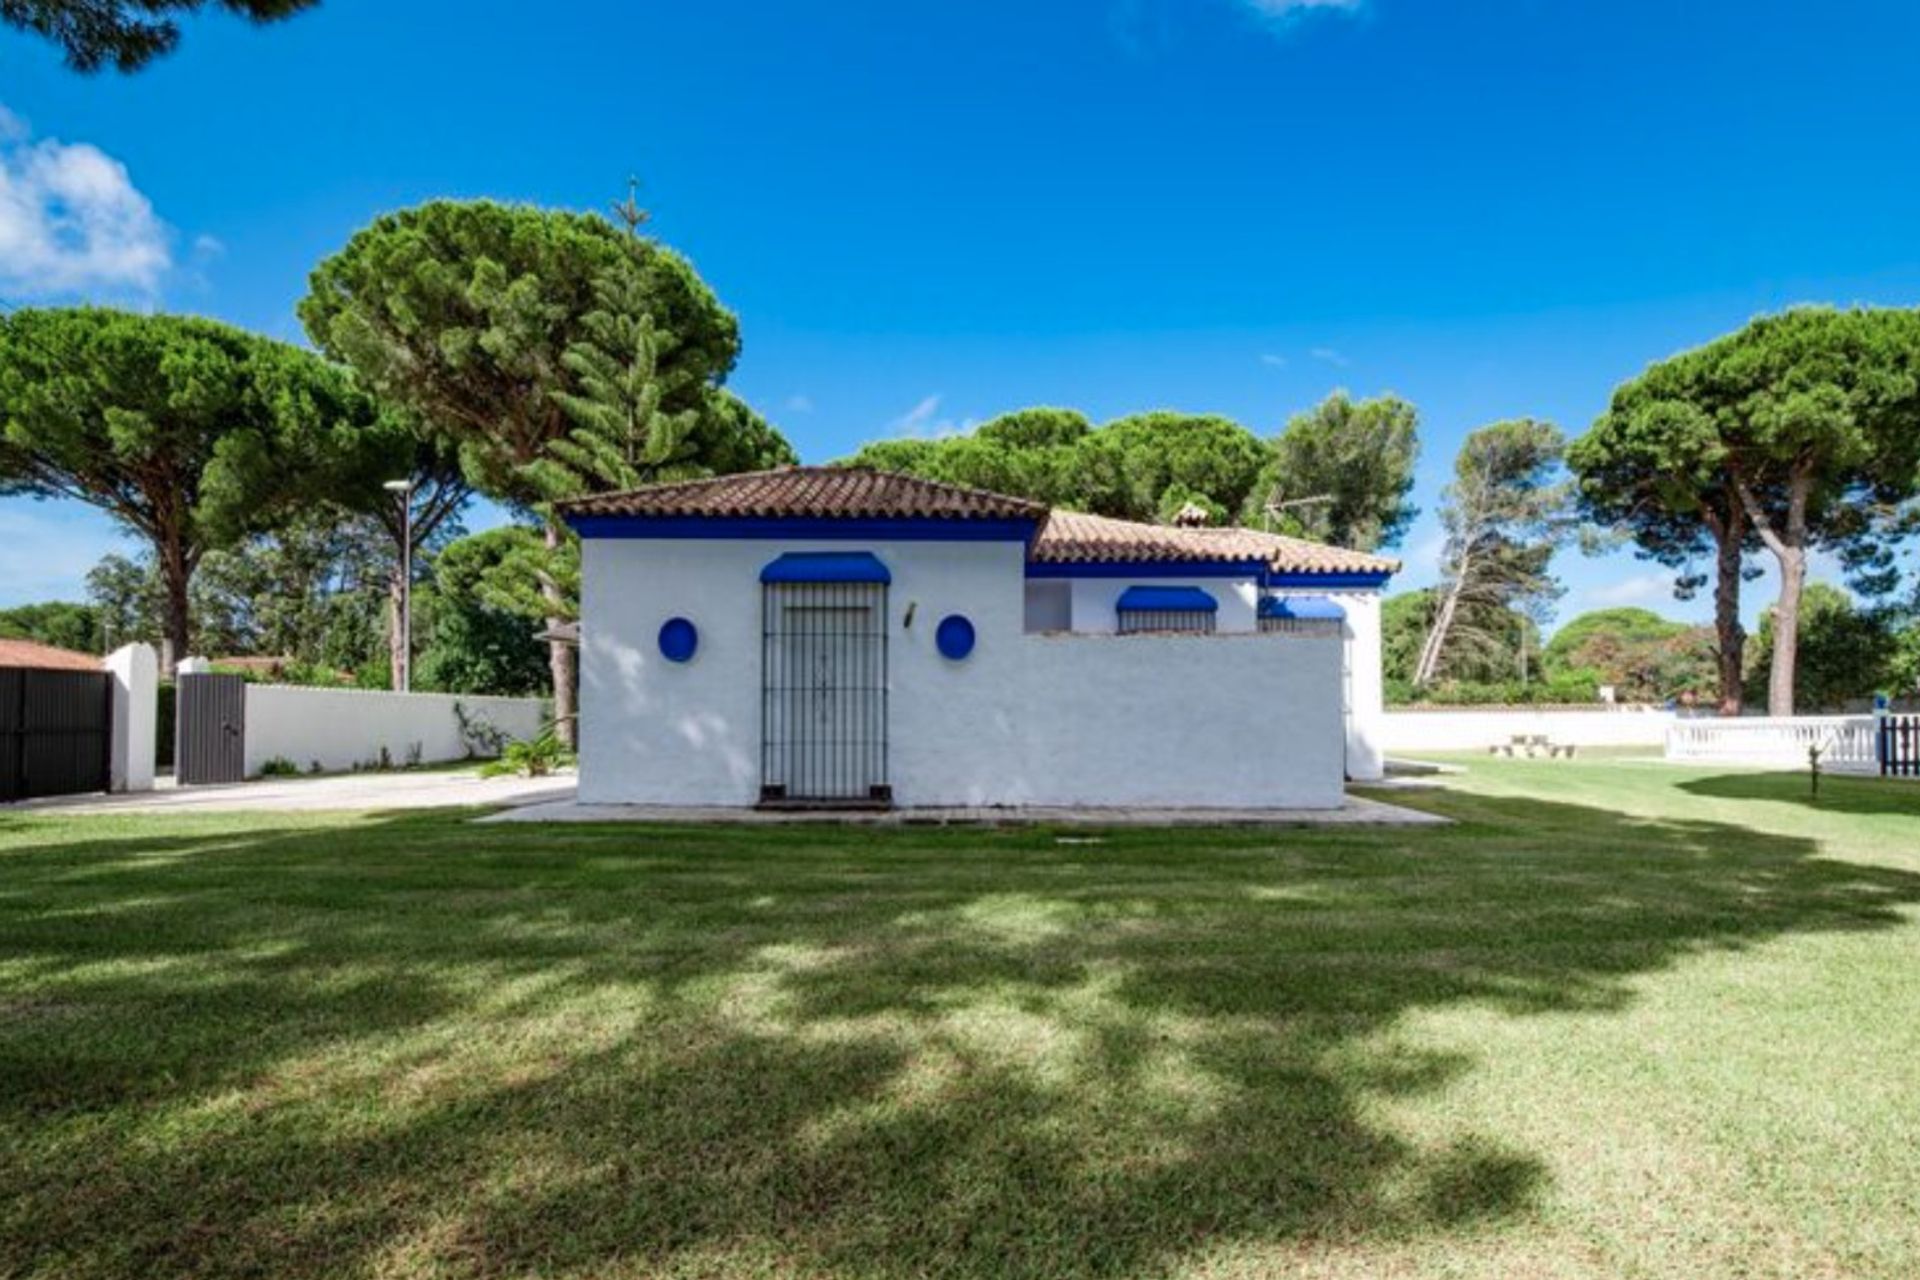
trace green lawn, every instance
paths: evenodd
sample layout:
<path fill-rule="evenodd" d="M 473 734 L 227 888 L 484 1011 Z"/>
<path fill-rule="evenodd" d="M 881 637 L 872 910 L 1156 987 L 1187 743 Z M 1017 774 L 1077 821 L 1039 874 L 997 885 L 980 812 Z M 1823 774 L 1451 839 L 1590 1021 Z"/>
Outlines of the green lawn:
<path fill-rule="evenodd" d="M 1678 771 L 1654 764 L 1475 760 L 1453 791 L 1413 801 L 1460 820 L 1445 830 L 1084 832 L 471 826 L 458 816 L 0 819 L 0 1276 L 1490 1276 L 1899 1276 L 1920 1274 L 1920 786 L 1828 779 L 1816 807 L 1802 778 Z"/>

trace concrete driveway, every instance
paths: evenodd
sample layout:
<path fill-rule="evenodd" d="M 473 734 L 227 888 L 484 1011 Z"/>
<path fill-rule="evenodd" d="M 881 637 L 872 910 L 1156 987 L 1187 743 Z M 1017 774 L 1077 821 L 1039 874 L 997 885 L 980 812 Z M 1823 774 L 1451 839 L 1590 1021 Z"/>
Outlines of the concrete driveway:
<path fill-rule="evenodd" d="M 534 779 L 511 777 L 484 779 L 473 769 L 338 775 L 314 778 L 275 778 L 222 786 L 179 787 L 165 777 L 154 792 L 48 798 L 0 807 L 0 812 L 100 813 L 370 811 L 477 806 L 505 806 L 572 801 L 576 783 L 571 775 Z"/>

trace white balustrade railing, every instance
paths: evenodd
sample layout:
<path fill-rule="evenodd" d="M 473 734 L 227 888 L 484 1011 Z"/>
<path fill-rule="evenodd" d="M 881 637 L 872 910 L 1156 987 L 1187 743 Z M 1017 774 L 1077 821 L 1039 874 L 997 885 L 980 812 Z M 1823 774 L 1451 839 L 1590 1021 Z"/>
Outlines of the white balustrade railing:
<path fill-rule="evenodd" d="M 1806 767 L 1810 749 L 1819 747 L 1821 767 L 1838 771 L 1877 771 L 1876 722 L 1873 716 L 1812 716 L 1787 718 L 1757 717 L 1684 720 L 1667 729 L 1664 757 L 1671 761 L 1712 763 L 1716 762 Z"/>

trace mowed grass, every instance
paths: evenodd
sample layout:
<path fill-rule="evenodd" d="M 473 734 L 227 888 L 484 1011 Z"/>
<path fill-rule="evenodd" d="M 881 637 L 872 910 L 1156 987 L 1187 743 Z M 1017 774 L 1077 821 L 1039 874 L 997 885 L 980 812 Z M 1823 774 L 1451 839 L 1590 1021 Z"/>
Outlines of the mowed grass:
<path fill-rule="evenodd" d="M 1409 801 L 1458 819 L 1451 829 L 1108 832 L 476 826 L 458 816 L 0 819 L 0 1276 L 1900 1276 L 1920 1274 L 1920 786 L 1827 779 L 1816 806 L 1803 777 L 1680 771 L 1653 764 L 1476 760 L 1450 791 Z"/>

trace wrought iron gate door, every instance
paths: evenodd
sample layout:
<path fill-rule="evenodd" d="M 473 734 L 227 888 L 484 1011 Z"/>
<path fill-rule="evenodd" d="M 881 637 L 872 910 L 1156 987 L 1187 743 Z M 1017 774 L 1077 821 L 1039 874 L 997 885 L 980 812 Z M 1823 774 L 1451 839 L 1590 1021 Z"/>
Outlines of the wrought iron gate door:
<path fill-rule="evenodd" d="M 245 682 L 239 675 L 189 674 L 177 678 L 175 774 L 181 785 L 240 782 L 245 778 Z"/>
<path fill-rule="evenodd" d="M 775 804 L 864 805 L 888 803 L 886 585 L 878 583 L 769 583 L 763 592 L 762 802 Z"/>

